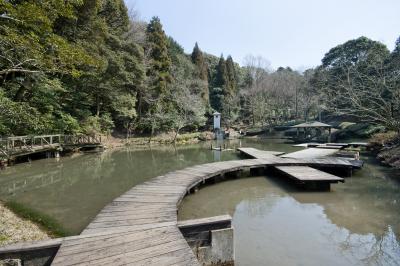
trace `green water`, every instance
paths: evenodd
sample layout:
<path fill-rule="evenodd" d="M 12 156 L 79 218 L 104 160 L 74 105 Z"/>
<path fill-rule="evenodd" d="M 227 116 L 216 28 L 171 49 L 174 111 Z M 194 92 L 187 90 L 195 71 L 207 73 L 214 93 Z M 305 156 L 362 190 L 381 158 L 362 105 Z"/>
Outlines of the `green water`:
<path fill-rule="evenodd" d="M 363 156 L 367 162 L 366 166 L 343 184 L 333 185 L 331 192 L 302 192 L 277 177 L 259 177 L 238 179 L 221 183 L 201 189 L 198 193 L 185 198 L 179 214 L 180 219 L 194 218 L 225 214 L 232 215 L 235 228 L 236 265 L 399 265 L 400 257 L 399 239 L 400 225 L 400 176 L 399 172 L 380 166 L 374 159 Z M 239 159 L 234 151 L 210 151 L 210 143 L 176 147 L 168 146 L 150 150 L 141 150 L 123 149 L 96 154 L 77 155 L 59 159 L 47 159 L 16 165 L 0 172 L 0 199 L 16 201 L 54 218 L 67 230 L 73 234 L 78 234 L 105 205 L 133 186 L 158 175 L 193 165 L 215 161 Z M 267 150 L 294 151 L 298 149 L 272 140 L 257 140 L 248 139 L 240 141 L 242 146 L 253 147 Z M 230 148 L 239 147 L 239 140 L 229 143 Z"/>
<path fill-rule="evenodd" d="M 79 234 L 105 205 L 135 185 L 156 176 L 175 170 L 198 164 L 222 160 L 231 160 L 239 158 L 234 151 L 226 151 L 222 152 L 209 150 L 211 143 L 203 143 L 201 144 L 179 146 L 175 148 L 171 146 L 165 146 L 152 149 L 141 150 L 123 149 L 94 154 L 76 155 L 72 157 L 65 157 L 58 160 L 54 158 L 34 161 L 30 163 L 18 164 L 0 172 L 0 200 L 14 200 L 42 213 L 49 215 L 57 220 L 70 234 Z M 283 147 L 287 150 L 294 150 L 294 148 L 273 142 L 268 145 L 270 149 L 278 149 Z M 245 145 L 256 145 L 260 147 L 263 145 L 255 141 L 249 140 L 245 141 L 239 140 Z M 237 140 L 228 144 L 230 148 L 238 147 L 241 143 Z"/>
<path fill-rule="evenodd" d="M 235 245 L 236 265 L 375 265 L 400 265 L 400 172 L 380 166 L 372 157 L 362 156 L 366 163 L 365 167 L 357 172 L 343 184 L 332 185 L 331 192 L 312 192 L 300 191 L 281 178 L 272 176 L 249 177 L 228 181 L 211 186 L 205 187 L 198 192 L 185 198 L 179 212 L 179 220 L 207 217 L 229 213 L 233 218 Z"/>

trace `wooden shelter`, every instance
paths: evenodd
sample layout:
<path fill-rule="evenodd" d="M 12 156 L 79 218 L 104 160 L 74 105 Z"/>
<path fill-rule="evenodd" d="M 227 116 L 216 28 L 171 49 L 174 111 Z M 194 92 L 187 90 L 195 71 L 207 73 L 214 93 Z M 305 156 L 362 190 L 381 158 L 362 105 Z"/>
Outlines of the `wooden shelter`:
<path fill-rule="evenodd" d="M 310 141 L 311 140 L 318 140 L 325 135 L 327 135 L 327 141 L 330 142 L 331 140 L 332 127 L 331 125 L 316 121 L 312 121 L 314 122 L 307 122 L 292 126 L 292 128 L 293 128 L 297 129 L 296 136 L 296 140 L 302 141 L 306 140 Z"/>

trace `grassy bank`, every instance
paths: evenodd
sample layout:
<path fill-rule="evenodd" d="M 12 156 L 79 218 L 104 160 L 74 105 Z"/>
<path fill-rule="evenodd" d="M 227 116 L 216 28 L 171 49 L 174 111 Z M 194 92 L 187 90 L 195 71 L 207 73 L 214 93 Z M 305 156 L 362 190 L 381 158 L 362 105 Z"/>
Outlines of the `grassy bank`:
<path fill-rule="evenodd" d="M 6 207 L 4 203 L 0 202 L 0 246 L 26 241 L 44 240 L 50 238 L 50 234 L 45 230 L 35 223 L 25 218 L 22 218 L 7 207 Z"/>
<path fill-rule="evenodd" d="M 152 137 L 148 136 L 135 136 L 127 138 L 123 135 L 119 135 L 106 137 L 102 138 L 107 148 L 113 148 L 125 146 L 135 146 L 158 145 L 175 144 L 179 145 L 186 144 L 192 144 L 207 140 L 212 140 L 215 135 L 211 132 L 198 132 L 178 134 L 175 140 L 175 133 L 173 132 L 156 135 Z"/>
<path fill-rule="evenodd" d="M 30 221 L 35 224 L 44 232 L 51 237 L 55 238 L 56 237 L 63 237 L 69 235 L 68 231 L 67 231 L 53 218 L 36 210 L 30 208 L 26 206 L 15 201 L 9 201 L 4 203 L 5 207 L 6 207 L 16 215 L 21 218 Z"/>

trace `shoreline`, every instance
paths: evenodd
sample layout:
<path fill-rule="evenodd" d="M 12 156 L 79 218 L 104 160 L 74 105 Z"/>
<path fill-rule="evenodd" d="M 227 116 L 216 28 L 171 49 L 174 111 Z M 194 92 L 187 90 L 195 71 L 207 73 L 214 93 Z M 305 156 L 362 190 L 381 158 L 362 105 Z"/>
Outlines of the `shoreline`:
<path fill-rule="evenodd" d="M 22 241 L 41 240 L 68 235 L 56 221 L 50 217 L 41 214 L 20 204 L 13 202 L 0 202 L 0 246 L 16 243 Z M 147 149 L 153 145 L 153 143 L 145 143 L 141 145 L 137 143 L 143 143 L 144 138 L 137 138 L 131 143 L 123 142 L 123 139 L 114 138 L 112 143 L 118 143 L 121 145 L 113 145 L 107 146 L 107 151 L 111 151 L 123 148 L 127 148 L 131 147 L 141 149 Z M 156 142 L 155 148 L 172 144 L 164 141 L 164 143 Z M 192 144 L 205 141 L 199 140 L 195 142 L 186 141 L 183 143 L 179 143 L 179 145 Z M 3 217 L 10 217 L 5 220 L 11 220 L 8 223 L 3 221 Z M 390 166 L 381 160 L 382 164 L 390 168 Z"/>
<path fill-rule="evenodd" d="M 49 232 L 31 220 L 23 217 L 10 209 L 4 202 L 0 202 L 0 246 L 4 246 L 20 242 L 27 241 L 47 240 L 52 238 Z"/>

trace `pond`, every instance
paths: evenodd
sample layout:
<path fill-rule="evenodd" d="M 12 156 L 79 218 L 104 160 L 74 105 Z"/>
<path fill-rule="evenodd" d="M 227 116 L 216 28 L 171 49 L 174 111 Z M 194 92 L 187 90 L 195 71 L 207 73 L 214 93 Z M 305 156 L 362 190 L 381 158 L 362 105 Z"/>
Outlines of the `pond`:
<path fill-rule="evenodd" d="M 357 172 L 343 184 L 332 185 L 332 192 L 302 192 L 277 177 L 263 176 L 237 179 L 202 188 L 199 192 L 185 198 L 179 213 L 180 220 L 226 214 L 232 215 L 235 231 L 236 265 L 322 265 L 366 265 L 396 265 L 400 259 L 399 241 L 400 237 L 400 176 L 396 171 L 379 165 L 373 158 L 364 156 L 367 163 L 363 169 Z M 176 147 L 166 146 L 146 150 L 120 149 L 97 154 L 78 155 L 57 159 L 47 159 L 16 165 L 0 172 L 0 199 L 15 201 L 54 218 L 71 234 L 79 234 L 82 230 L 106 204 L 135 185 L 158 175 L 193 165 L 215 161 L 238 159 L 236 151 L 210 151 L 210 142 Z M 299 149 L 275 140 L 240 139 L 242 147 L 253 147 L 267 150 L 294 151 Z M 232 141 L 227 146 L 234 148 L 240 145 L 238 141 Z"/>

